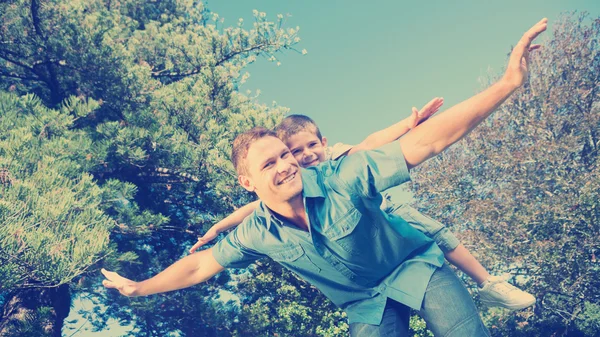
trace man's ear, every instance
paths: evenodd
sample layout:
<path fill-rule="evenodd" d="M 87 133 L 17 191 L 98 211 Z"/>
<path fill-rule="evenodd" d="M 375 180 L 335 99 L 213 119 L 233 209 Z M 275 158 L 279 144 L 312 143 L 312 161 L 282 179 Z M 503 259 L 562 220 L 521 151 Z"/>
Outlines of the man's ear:
<path fill-rule="evenodd" d="M 254 192 L 255 191 L 255 187 L 250 177 L 243 175 L 239 175 L 238 178 L 238 180 L 240 184 L 242 187 L 250 192 Z"/>
<path fill-rule="evenodd" d="M 327 139 L 326 137 L 322 137 L 322 138 L 321 142 L 323 147 L 327 147 Z"/>

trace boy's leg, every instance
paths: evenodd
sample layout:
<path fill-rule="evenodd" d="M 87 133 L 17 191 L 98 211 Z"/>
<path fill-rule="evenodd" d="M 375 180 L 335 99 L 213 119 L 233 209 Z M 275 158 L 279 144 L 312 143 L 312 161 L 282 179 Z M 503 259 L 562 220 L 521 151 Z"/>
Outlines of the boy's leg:
<path fill-rule="evenodd" d="M 479 285 L 488 279 L 490 275 L 487 271 L 470 253 L 448 229 L 442 223 L 427 216 L 421 213 L 413 207 L 406 205 L 402 205 L 395 209 L 393 213 L 401 217 L 411 225 L 431 238 L 435 240 L 438 245 L 442 250 L 447 260 L 470 277 Z"/>
<path fill-rule="evenodd" d="M 460 243 L 455 249 L 443 252 L 447 260 L 453 265 L 457 267 L 475 281 L 479 286 L 489 279 L 491 275 L 487 271 L 467 249 Z"/>
<path fill-rule="evenodd" d="M 407 205 L 402 205 L 394 209 L 393 213 L 401 217 L 414 227 L 435 240 L 438 245 L 442 250 L 447 260 L 467 275 L 477 283 L 481 301 L 486 305 L 491 307 L 496 306 L 502 307 L 513 310 L 522 309 L 530 306 L 535 303 L 535 297 L 532 295 L 513 286 L 500 277 L 491 276 L 487 271 L 443 224 L 419 212 L 415 209 Z"/>
<path fill-rule="evenodd" d="M 351 337 L 409 337 L 410 308 L 400 303 L 388 299 L 384 312 L 381 324 L 379 325 L 373 325 L 362 323 L 351 323 L 349 328 Z"/>
<path fill-rule="evenodd" d="M 435 271 L 430 280 L 424 297 L 422 309 L 417 312 L 426 322 L 429 329 L 433 332 L 435 336 L 453 337 L 476 336 L 490 336 L 479 315 L 479 313 L 468 291 L 461 281 L 447 265 L 444 265 Z"/>

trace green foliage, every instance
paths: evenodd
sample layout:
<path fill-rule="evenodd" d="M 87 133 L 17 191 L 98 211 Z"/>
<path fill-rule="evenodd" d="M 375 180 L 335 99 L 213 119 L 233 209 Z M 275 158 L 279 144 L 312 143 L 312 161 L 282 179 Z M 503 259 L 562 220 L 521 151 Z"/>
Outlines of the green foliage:
<path fill-rule="evenodd" d="M 84 101 L 80 107 L 74 100 L 69 101 L 71 109 L 52 110 L 43 106 L 41 101 L 32 96 L 18 97 L 12 94 L 0 93 L 0 107 L 3 117 L 0 127 L 0 164 L 10 176 L 10 183 L 0 188 L 0 246 L 0 258 L 2 265 L 0 276 L 0 290 L 20 288 L 55 286 L 69 282 L 108 253 L 109 232 L 114 223 L 100 208 L 102 190 L 85 171 L 78 159 L 90 149 L 91 143 L 83 132 L 70 130 L 74 117 L 68 111 L 86 109 L 91 105 Z"/>
<path fill-rule="evenodd" d="M 283 107 L 262 105 L 254 95 L 238 93 L 237 88 L 249 77 L 242 69 L 262 56 L 274 62 L 278 52 L 293 49 L 298 40 L 298 28 L 284 28 L 284 16 L 269 22 L 265 13 L 255 12 L 253 21 L 224 28 L 222 19 L 198 1 L 182 0 L 154 1 L 81 1 L 13 0 L 0 3 L 0 20 L 3 30 L 0 40 L 0 85 L 4 90 L 25 95 L 21 99 L 36 109 L 36 117 L 24 120 L 24 129 L 13 129 L 14 109 L 4 108 L 0 126 L 7 154 L 17 159 L 8 166 L 9 158 L 0 164 L 9 167 L 15 181 L 7 193 L 39 194 L 46 202 L 51 195 L 60 206 L 54 215 L 60 227 L 31 234 L 41 247 L 52 248 L 46 242 L 59 233 L 73 231 L 84 218 L 92 224 L 102 223 L 104 231 L 80 254 L 89 260 L 72 260 L 83 270 L 95 270 L 96 259 L 111 253 L 103 262 L 105 266 L 136 279 L 148 278 L 180 258 L 203 228 L 251 199 L 248 193 L 237 186 L 234 171 L 228 159 L 231 141 L 236 134 L 254 125 L 273 126 L 287 110 Z M 138 329 L 157 336 L 178 333 L 196 336 L 223 334 L 234 325 L 236 306 L 219 301 L 217 289 L 230 280 L 227 272 L 204 286 L 145 299 L 126 299 L 113 292 L 96 293 L 99 273 L 67 272 L 52 265 L 51 271 L 60 279 L 51 284 L 70 282 L 72 288 L 97 302 L 99 306 L 84 315 L 100 330 L 110 317 L 135 324 Z M 49 178 L 64 190 L 40 190 L 36 184 Z M 48 172 L 31 182 L 27 191 L 20 186 L 37 170 Z M 84 185 L 92 196 L 76 204 Z M 288 317 L 306 316 L 290 307 Z M 0 271 L 8 275 L 11 269 L 2 264 Z M 6 289 L 13 289 L 19 284 L 5 282 Z M 72 211 L 82 205 L 86 207 L 84 212 Z M 221 321 L 232 321 L 228 329 Z M 15 220 L 15 226 L 29 226 Z M 81 275 L 74 284 L 72 275 Z M 17 164 L 28 170 L 15 169 Z"/>
<path fill-rule="evenodd" d="M 533 54 L 529 82 L 504 103 L 496 113 L 459 144 L 428 163 L 414 175 L 418 204 L 430 206 L 428 212 L 460 232 L 463 241 L 483 263 L 496 273 L 509 272 L 517 276 L 514 282 L 537 296 L 535 309 L 517 313 L 487 312 L 486 317 L 494 335 L 503 336 L 580 335 L 593 336 L 592 313 L 587 308 L 600 302 L 600 267 L 596 258 L 600 248 L 597 238 L 600 234 L 598 187 L 600 183 L 598 156 L 600 121 L 600 44 L 600 18 L 591 19 L 585 14 L 568 14 L 555 24 L 552 38 L 544 43 L 544 47 Z"/>

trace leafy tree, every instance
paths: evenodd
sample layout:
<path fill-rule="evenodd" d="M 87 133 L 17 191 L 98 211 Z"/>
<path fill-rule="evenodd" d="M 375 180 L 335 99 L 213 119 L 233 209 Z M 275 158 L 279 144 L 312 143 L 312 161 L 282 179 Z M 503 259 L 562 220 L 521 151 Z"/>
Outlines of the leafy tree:
<path fill-rule="evenodd" d="M 105 226 L 86 250 L 64 258 L 83 270 L 69 270 L 53 264 L 45 274 L 44 282 L 64 290 L 59 297 L 49 294 L 39 282 L 27 290 L 41 302 L 22 301 L 21 308 L 29 304 L 39 323 L 48 317 L 41 309 L 59 301 L 64 314 L 52 316 L 53 324 L 44 326 L 48 333 L 58 336 L 73 293 L 88 296 L 99 305 L 87 315 L 97 329 L 101 329 L 108 318 L 114 317 L 125 323 L 133 321 L 141 334 L 151 336 L 175 332 L 196 336 L 221 334 L 221 321 L 232 320 L 233 306 L 218 300 L 217 288 L 229 280 L 227 272 L 206 285 L 183 292 L 132 300 L 99 289 L 97 258 L 113 252 L 103 263 L 108 267 L 139 278 L 146 278 L 165 268 L 184 253 L 201 229 L 252 198 L 237 186 L 228 157 L 230 143 L 235 134 L 254 125 L 273 126 L 286 110 L 277 106 L 270 107 L 259 103 L 257 97 L 240 93 L 237 87 L 249 77 L 242 70 L 259 56 L 276 59 L 275 53 L 292 47 L 299 41 L 297 28 L 284 28 L 285 18 L 281 16 L 274 22 L 268 21 L 264 13 L 256 12 L 248 30 L 242 21 L 234 27 L 223 27 L 223 20 L 196 1 L 177 0 L 156 2 L 136 1 L 75 1 L 13 0 L 0 3 L 0 86 L 18 95 L 33 93 L 42 100 L 36 104 L 37 116 L 47 122 L 38 127 L 33 118 L 22 120 L 34 139 L 49 138 L 46 147 L 63 150 L 52 162 L 45 157 L 39 170 L 34 155 L 39 148 L 25 143 L 26 151 L 14 150 L 20 143 L 12 144 L 11 152 L 2 153 L 3 168 L 17 181 L 30 181 L 29 191 L 19 194 L 15 182 L 1 194 L 5 205 L 16 199 L 32 208 L 36 205 L 28 197 L 53 193 L 59 206 L 52 215 L 61 226 L 44 229 L 23 239 L 29 245 L 45 236 L 74 234 L 78 224 L 88 220 Z M 8 282 L 12 266 L 2 264 L 2 292 L 5 309 L 12 304 L 12 291 L 19 291 L 19 280 Z M 2 212 L 15 228 L 25 228 L 34 218 L 22 219 L 13 215 L 20 210 L 15 206 Z M 7 132 L 12 127 L 4 115 L 10 113 L 21 121 L 23 112 L 8 108 L 3 111 L 3 137 L 20 138 Z M 18 237 L 10 230 L 2 238 L 19 250 Z M 94 104 L 86 113 L 74 114 L 74 106 Z M 33 183 L 45 179 L 52 183 L 48 189 Z M 2 324 L 19 317 L 2 314 Z M 33 261 L 34 267 L 41 270 L 44 259 Z M 52 217 L 40 213 L 37 217 L 51 221 Z M 20 165 L 28 166 L 28 171 L 21 171 Z M 81 193 L 82 185 L 90 189 Z M 64 250 L 71 248 L 66 240 Z"/>
<path fill-rule="evenodd" d="M 594 336 L 598 334 L 597 316 L 600 297 L 600 265 L 596 257 L 599 251 L 600 213 L 598 150 L 600 139 L 600 18 L 590 18 L 586 13 L 565 15 L 554 26 L 553 36 L 539 52 L 534 53 L 529 82 L 504 103 L 496 113 L 456 146 L 426 164 L 414 174 L 417 205 L 427 205 L 427 212 L 439 218 L 459 231 L 464 242 L 494 273 L 511 272 L 520 286 L 535 294 L 538 300 L 533 309 L 514 313 L 492 310 L 485 314 L 494 336 L 513 336 Z"/>
<path fill-rule="evenodd" d="M 63 319 L 68 315 L 70 303 L 61 301 L 61 297 L 70 296 L 68 284 L 81 275 L 100 260 L 113 252 L 109 245 L 109 233 L 115 223 L 104 210 L 103 203 L 106 190 L 98 186 L 87 171 L 91 162 L 84 160 L 91 149 L 91 140 L 83 131 L 69 129 L 75 119 L 92 111 L 97 107 L 97 102 L 72 99 L 59 110 L 48 109 L 34 95 L 18 96 L 0 91 L 0 165 L 3 177 L 0 191 L 0 292 L 4 294 L 2 301 L 4 305 L 0 330 L 0 334 L 32 335 L 34 331 L 43 331 L 58 336 Z"/>

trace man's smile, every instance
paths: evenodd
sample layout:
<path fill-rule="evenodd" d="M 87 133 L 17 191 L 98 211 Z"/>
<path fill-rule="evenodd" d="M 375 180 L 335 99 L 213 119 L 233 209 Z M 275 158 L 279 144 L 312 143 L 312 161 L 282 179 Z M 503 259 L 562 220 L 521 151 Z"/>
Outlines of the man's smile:
<path fill-rule="evenodd" d="M 290 175 L 284 179 L 279 182 L 278 181 L 278 185 L 286 184 L 286 183 L 290 182 L 294 179 L 295 179 L 297 172 L 294 172 L 294 173 Z"/>

